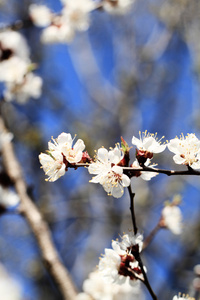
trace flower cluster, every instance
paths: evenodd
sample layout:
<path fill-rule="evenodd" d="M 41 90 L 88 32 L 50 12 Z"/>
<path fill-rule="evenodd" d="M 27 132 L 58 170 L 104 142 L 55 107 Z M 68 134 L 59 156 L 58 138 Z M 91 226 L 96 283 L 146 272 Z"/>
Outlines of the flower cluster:
<path fill-rule="evenodd" d="M 15 99 L 20 103 L 24 103 L 31 97 L 35 98 L 39 98 L 41 94 L 42 83 L 42 79 L 40 77 L 33 74 L 32 70 L 35 69 L 35 65 L 30 62 L 29 55 L 29 49 L 27 45 L 26 41 L 20 33 L 12 31 L 6 31 L 0 33 L 0 81 L 4 82 L 5 87 L 4 94 L 4 99 L 7 101 L 11 101 Z"/>
<path fill-rule="evenodd" d="M 124 14 L 128 11 L 135 0 L 105 0 L 98 4 L 91 0 L 61 0 L 63 7 L 60 13 L 58 14 L 53 13 L 49 8 L 44 5 L 31 4 L 29 8 L 29 14 L 32 21 L 36 26 L 40 27 L 44 27 L 41 37 L 41 41 L 44 43 L 70 43 L 73 39 L 75 35 L 76 31 L 85 31 L 89 28 L 90 22 L 90 12 L 98 8 L 104 9 L 107 12 L 113 14 Z"/>
<path fill-rule="evenodd" d="M 143 241 L 143 236 L 140 234 L 134 235 L 133 233 L 129 233 L 122 236 L 122 242 L 116 241 L 112 241 L 112 249 L 105 248 L 105 255 L 100 258 L 99 266 L 99 270 L 108 282 L 122 284 L 128 281 L 131 286 L 134 286 L 137 279 L 143 280 L 143 274 L 138 262 L 136 259 L 139 253 L 142 249 Z"/>
<path fill-rule="evenodd" d="M 49 147 L 48 154 L 40 154 L 39 158 L 45 173 L 49 176 L 48 181 L 54 181 L 64 175 L 67 168 L 80 162 L 88 163 L 88 173 L 95 175 L 89 182 L 101 184 L 106 192 L 116 198 L 120 198 L 124 193 L 124 188 L 129 186 L 131 182 L 130 178 L 134 176 L 136 177 L 140 177 L 144 180 L 150 180 L 158 174 L 158 172 L 154 172 L 155 164 L 151 165 L 151 161 L 154 154 L 160 153 L 164 151 L 167 146 L 171 152 L 175 152 L 174 161 L 179 164 L 181 163 L 195 169 L 200 168 L 200 162 L 199 158 L 200 148 L 200 142 L 194 134 L 188 134 L 185 139 L 183 136 L 180 140 L 178 138 L 171 140 L 166 144 L 161 144 L 162 137 L 159 141 L 156 134 L 151 134 L 146 132 L 140 133 L 140 139 L 133 136 L 132 140 L 132 144 L 136 146 L 136 160 L 131 164 L 128 172 L 125 172 L 130 160 L 129 154 L 130 148 L 122 137 L 122 141 L 121 148 L 118 143 L 113 150 L 113 148 L 108 150 L 103 147 L 97 150 L 96 156 L 93 161 L 89 156 L 87 152 L 82 152 L 85 148 L 84 142 L 82 140 L 78 140 L 72 148 L 72 143 L 73 141 L 70 134 L 62 133 L 55 141 L 53 138 L 53 143 L 49 141 Z M 172 219 L 177 220 L 181 221 L 180 213 L 178 207 L 173 205 L 163 210 L 163 225 L 165 219 L 165 227 L 169 227 L 168 223 L 173 224 Z M 174 230 L 170 228 L 175 234 L 179 234 L 180 230 Z M 172 217 L 173 214 L 177 217 Z M 171 220 L 168 222 L 170 216 Z"/>
<path fill-rule="evenodd" d="M 74 37 L 76 31 L 84 31 L 88 29 L 90 22 L 89 14 L 95 7 L 95 3 L 91 0 L 62 0 L 63 8 L 59 15 L 52 12 L 46 6 L 33 4 L 29 8 L 29 13 L 32 20 L 35 25 L 41 27 L 47 27 L 43 31 L 41 37 L 42 42 L 47 43 L 54 43 L 58 42 L 65 43 L 71 42 Z"/>
<path fill-rule="evenodd" d="M 73 140 L 71 134 L 62 132 L 57 139 L 52 139 L 53 142 L 50 141 L 48 144 L 49 149 L 46 154 L 42 153 L 38 156 L 43 169 L 46 175 L 49 176 L 47 180 L 52 182 L 64 175 L 68 167 L 81 161 L 83 154 L 83 150 L 85 149 L 85 145 L 83 141 L 79 138 L 73 147 Z"/>
<path fill-rule="evenodd" d="M 119 285 L 115 283 L 110 283 L 105 281 L 104 278 L 101 273 L 97 270 L 89 274 L 89 278 L 84 281 L 83 286 L 83 292 L 77 295 L 76 300 L 116 300 L 125 299 L 130 300 L 135 298 L 136 297 L 140 299 L 141 299 L 141 297 L 140 282 L 137 281 L 134 286 L 135 287 L 130 286 L 128 282 L 127 281 L 123 284 Z"/>

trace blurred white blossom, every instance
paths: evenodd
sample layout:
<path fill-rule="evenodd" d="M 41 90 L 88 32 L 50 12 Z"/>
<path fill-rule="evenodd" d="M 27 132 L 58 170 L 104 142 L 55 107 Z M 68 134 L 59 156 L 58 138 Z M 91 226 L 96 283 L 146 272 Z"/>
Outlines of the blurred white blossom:
<path fill-rule="evenodd" d="M 135 0 L 104 0 L 103 3 L 103 7 L 108 13 L 115 14 L 124 14 L 128 12 L 131 8 L 132 5 L 134 4 Z"/>
<path fill-rule="evenodd" d="M 75 0 L 77 1 L 71 0 L 62 0 L 62 1 L 64 5 L 63 11 L 63 15 L 70 27 L 72 27 L 74 30 L 83 31 L 87 30 L 89 27 L 90 21 L 89 17 L 89 13 L 95 8 L 95 4 L 94 1 L 90 0 Z"/>
<path fill-rule="evenodd" d="M 4 92 L 4 97 L 6 101 L 10 101 L 15 100 L 19 103 L 26 103 L 30 97 L 37 99 L 41 96 L 42 88 L 42 81 L 41 77 L 35 75 L 31 72 L 29 73 L 28 73 L 22 78 L 21 82 L 16 83 L 14 82 L 6 82 L 5 84 L 6 88 Z"/>
<path fill-rule="evenodd" d="M 76 31 L 84 31 L 88 29 L 90 24 L 90 13 L 95 7 L 94 1 L 90 0 L 63 0 L 63 7 L 59 15 L 53 14 L 50 16 L 51 22 L 43 31 L 41 37 L 41 41 L 44 43 L 57 43 L 55 42 L 63 43 L 67 43 L 71 42 L 74 37 Z M 48 13 L 42 8 L 44 14 L 48 19 Z M 38 22 L 39 24 L 39 19 Z"/>
<path fill-rule="evenodd" d="M 185 299 L 190 300 L 196 300 L 192 297 L 187 296 L 189 295 L 183 295 L 185 294 L 182 295 L 181 294 L 177 295 L 179 296 L 175 295 L 172 300 L 187 300 Z"/>
<path fill-rule="evenodd" d="M 2 265 L 0 265 L 0 294 L 2 298 L 2 300 L 4 299 L 7 300 L 23 300 L 22 293 L 19 284 L 13 279 L 10 276 Z"/>
<path fill-rule="evenodd" d="M 141 297 L 140 282 L 135 283 L 134 287 L 129 285 L 127 281 L 123 284 L 119 285 L 115 283 L 111 283 L 107 282 L 100 272 L 97 270 L 89 274 L 89 278 L 84 281 L 83 286 L 83 290 L 84 292 L 79 294 L 76 298 L 76 300 L 122 300 L 120 299 L 127 300 L 132 300 L 137 297 Z"/>
<path fill-rule="evenodd" d="M 29 60 L 30 51 L 26 41 L 22 34 L 16 31 L 6 30 L 8 31 L 0 32 L 0 61 L 6 60 L 13 56 L 19 57 L 20 58 L 24 60 Z"/>
<path fill-rule="evenodd" d="M 178 235 L 179 234 L 181 234 L 182 230 L 182 214 L 180 209 L 178 206 L 171 204 L 172 205 L 167 205 L 163 208 L 162 213 L 162 221 L 164 222 L 164 226 L 168 228 L 171 232 Z"/>
<path fill-rule="evenodd" d="M 0 64 L 0 81 L 10 82 L 14 84 L 19 84 L 21 83 L 23 79 L 25 74 L 28 72 L 29 64 L 27 61 L 20 58 L 16 56 L 12 56 L 11 58 L 7 60 L 3 60 Z"/>
<path fill-rule="evenodd" d="M 19 196 L 13 191 L 7 188 L 2 188 L 4 187 L 0 186 L 0 205 L 6 208 L 8 208 L 13 207 L 18 205 L 20 201 Z"/>
<path fill-rule="evenodd" d="M 44 5 L 31 4 L 29 7 L 29 14 L 31 19 L 34 24 L 35 25 L 41 27 L 49 26 L 51 24 L 52 18 L 52 13 L 48 7 Z"/>
<path fill-rule="evenodd" d="M 39 76 L 35 76 L 31 71 L 35 68 L 35 64 L 32 64 L 29 57 L 29 49 L 27 45 L 26 41 L 22 35 L 17 32 L 10 31 L 6 31 L 0 34 L 0 81 L 4 82 L 5 88 L 3 92 L 4 99 L 7 101 L 16 100 L 20 103 L 24 103 L 31 97 L 35 98 L 39 98 L 41 94 L 42 80 Z"/>
<path fill-rule="evenodd" d="M 66 25 L 62 16 L 58 16 L 60 17 L 57 17 L 53 24 L 48 27 L 46 27 L 43 31 L 41 35 L 41 41 L 44 43 L 67 43 L 71 42 L 74 37 L 74 31 L 67 23 Z"/>

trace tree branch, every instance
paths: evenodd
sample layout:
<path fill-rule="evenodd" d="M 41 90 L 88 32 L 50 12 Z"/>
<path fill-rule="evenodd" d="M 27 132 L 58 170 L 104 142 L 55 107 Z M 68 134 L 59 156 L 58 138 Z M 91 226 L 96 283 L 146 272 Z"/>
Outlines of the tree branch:
<path fill-rule="evenodd" d="M 132 222 L 135 236 L 137 233 L 138 229 L 136 223 L 135 213 L 134 206 L 134 201 L 135 193 L 132 192 L 131 184 L 130 186 L 129 184 L 128 188 L 130 199 L 130 207 Z"/>
<path fill-rule="evenodd" d="M 16 190 L 20 198 L 21 202 L 20 207 L 20 211 L 23 215 L 27 221 L 37 241 L 38 245 L 40 249 L 42 258 L 47 269 L 57 284 L 60 291 L 62 295 L 64 300 L 69 300 L 74 299 L 77 293 L 74 285 L 64 265 L 60 260 L 57 252 L 52 241 L 52 237 L 47 224 L 44 220 L 41 214 L 38 209 L 27 194 L 27 187 L 23 177 L 21 168 L 14 153 L 13 146 L 11 142 L 6 142 L 2 144 L 2 152 L 3 162 L 8 175 L 13 182 Z M 3 119 L 0 116 L 0 132 L 6 133 L 7 131 L 5 127 Z"/>

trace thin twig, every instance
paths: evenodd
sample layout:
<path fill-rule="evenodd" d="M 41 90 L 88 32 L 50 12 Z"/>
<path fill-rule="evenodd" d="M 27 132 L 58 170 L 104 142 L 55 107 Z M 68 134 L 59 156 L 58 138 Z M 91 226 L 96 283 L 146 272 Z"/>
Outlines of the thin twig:
<path fill-rule="evenodd" d="M 137 252 L 134 252 L 134 256 L 135 258 L 138 262 L 144 278 L 143 282 L 147 288 L 152 297 L 153 300 L 157 300 L 157 297 L 153 291 L 147 277 L 146 273 L 144 269 L 143 263 L 140 256 L 139 250 L 139 248 Z M 134 206 L 134 201 L 135 193 L 132 192 L 131 184 L 128 188 L 130 199 L 130 208 L 132 220 L 132 222 L 135 236 L 137 234 L 138 230 L 136 223 L 135 211 Z"/>
<path fill-rule="evenodd" d="M 13 182 L 17 193 L 18 193 L 21 202 L 20 207 L 20 211 L 27 221 L 37 241 L 38 245 L 40 249 L 42 258 L 47 269 L 57 284 L 60 291 L 62 295 L 64 300 L 70 300 L 75 299 L 77 294 L 76 289 L 69 275 L 67 270 L 63 264 L 60 260 L 52 240 L 51 234 L 47 225 L 38 209 L 27 194 L 27 187 L 23 178 L 21 167 L 14 153 L 13 146 L 11 142 L 5 141 L 2 145 L 2 156 L 4 165 L 8 175 Z M 0 116 L 0 132 L 5 133 L 7 132 L 3 120 Z"/>
<path fill-rule="evenodd" d="M 130 199 L 130 208 L 132 221 L 134 233 L 136 236 L 138 229 L 136 223 L 135 212 L 134 205 L 134 201 L 135 193 L 132 192 L 131 184 L 130 186 L 129 184 L 128 188 Z"/>
<path fill-rule="evenodd" d="M 152 297 L 153 300 L 157 300 L 157 297 L 152 289 L 147 277 L 146 273 L 144 269 L 143 263 L 140 256 L 139 251 L 136 257 L 135 255 L 135 257 L 139 264 L 141 270 L 144 277 L 144 281 L 143 282 L 147 288 L 149 292 Z"/>
<path fill-rule="evenodd" d="M 130 177 L 135 176 L 133 175 L 137 172 L 143 172 L 141 171 L 150 172 L 154 172 L 164 174 L 169 176 L 176 175 L 200 175 L 200 171 L 195 170 L 191 168 L 190 168 L 186 170 L 174 171 L 176 170 L 169 170 L 153 168 L 144 166 L 142 167 L 137 169 L 130 167 L 123 167 L 123 171 L 124 169 L 125 173 L 128 173 Z"/>
<path fill-rule="evenodd" d="M 142 250 L 146 249 L 147 247 L 151 242 L 157 233 L 161 228 L 160 224 L 160 220 L 157 225 L 155 227 L 146 238 L 144 241 Z"/>

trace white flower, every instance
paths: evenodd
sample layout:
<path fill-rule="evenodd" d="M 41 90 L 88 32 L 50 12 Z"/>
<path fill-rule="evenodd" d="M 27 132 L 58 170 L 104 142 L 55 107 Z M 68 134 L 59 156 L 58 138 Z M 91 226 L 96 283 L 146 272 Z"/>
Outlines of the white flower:
<path fill-rule="evenodd" d="M 152 153 L 159 153 L 165 150 L 166 146 L 160 142 L 163 137 L 159 140 L 157 138 L 157 134 L 151 134 L 146 132 L 148 131 L 144 131 L 141 136 L 141 132 L 139 132 L 140 137 L 139 139 L 134 136 L 133 136 L 132 140 L 132 144 L 136 146 L 139 150 L 144 151 L 146 151 Z"/>
<path fill-rule="evenodd" d="M 84 281 L 83 285 L 83 289 L 84 293 L 79 294 L 76 298 L 76 300 L 119 300 L 123 299 L 127 300 L 132 298 L 140 293 L 140 282 L 137 282 L 137 284 L 135 284 L 134 288 L 129 284 L 127 280 L 126 280 L 124 284 L 120 285 L 119 285 L 115 283 L 111 283 L 107 282 L 100 272 L 98 270 L 93 272 L 89 273 L 89 278 Z"/>
<path fill-rule="evenodd" d="M 71 42 L 74 36 L 74 31 L 71 26 L 70 26 L 64 22 L 64 20 L 63 16 L 59 16 L 56 18 L 56 22 L 48 27 L 44 29 L 41 35 L 41 41 L 44 43 L 67 43 Z"/>
<path fill-rule="evenodd" d="M 80 293 L 76 296 L 75 300 L 94 300 L 94 298 L 90 296 L 86 293 Z"/>
<path fill-rule="evenodd" d="M 87 168 L 90 174 L 94 174 L 97 176 L 94 176 L 90 182 L 95 183 L 100 183 L 108 194 L 112 195 L 116 198 L 118 198 L 122 196 L 124 192 L 124 187 L 128 187 L 130 184 L 130 180 L 128 176 L 124 174 L 123 173 L 123 168 L 116 165 L 121 161 L 122 157 L 123 159 L 123 154 L 121 150 L 117 146 L 112 150 L 108 151 L 108 150 L 104 148 L 100 148 L 97 152 L 96 162 L 89 164 L 91 165 Z"/>
<path fill-rule="evenodd" d="M 115 251 L 112 249 L 105 248 L 105 254 L 101 259 L 100 257 L 99 266 L 99 271 L 103 274 L 101 275 L 105 276 L 107 281 L 111 283 L 115 282 L 121 284 L 119 283 L 125 282 L 125 276 L 119 275 L 119 271 L 121 262 L 121 258 L 119 254 Z"/>
<path fill-rule="evenodd" d="M 63 155 L 58 151 L 55 150 L 49 154 L 47 154 L 41 153 L 39 156 L 40 163 L 42 164 L 42 167 L 46 175 L 49 176 L 46 180 L 52 182 L 56 181 L 58 179 L 65 174 L 65 170 L 66 166 L 63 161 Z"/>
<path fill-rule="evenodd" d="M 29 57 L 29 52 L 30 52 L 26 41 L 25 39 L 19 32 L 15 31 L 3 31 L 5 32 L 0 32 L 0 59 L 1 61 L 9 59 L 12 56 L 16 56 L 24 60 L 28 59 Z"/>
<path fill-rule="evenodd" d="M 41 36 L 41 41 L 44 43 L 57 43 L 55 42 L 67 43 L 71 42 L 74 36 L 76 30 L 80 31 L 84 31 L 88 29 L 89 25 L 89 14 L 95 7 L 94 1 L 90 0 L 63 0 L 64 7 L 63 8 L 60 15 L 54 16 L 52 17 L 52 21 L 50 26 L 44 29 Z"/>
<path fill-rule="evenodd" d="M 142 250 L 143 244 L 143 235 L 139 233 L 138 232 L 135 236 L 134 232 L 130 231 L 128 234 L 124 234 L 121 238 L 122 239 L 120 243 L 119 241 L 120 248 L 125 251 L 127 251 L 128 247 L 129 249 L 133 246 L 138 245 L 139 252 L 143 251 Z"/>
<path fill-rule="evenodd" d="M 27 73 L 29 64 L 28 62 L 16 56 L 14 56 L 7 60 L 3 60 L 0 64 L 0 81 L 11 82 L 13 82 L 17 84 L 22 82 L 23 79 L 25 74 Z"/>
<path fill-rule="evenodd" d="M 168 205 L 164 207 L 162 211 L 162 221 L 164 221 L 164 225 L 173 233 L 177 235 L 182 233 L 182 215 L 181 211 L 179 207 L 174 205 Z"/>
<path fill-rule="evenodd" d="M 53 151 L 59 151 L 64 155 L 66 160 L 70 163 L 76 163 L 80 162 L 82 158 L 83 150 L 85 149 L 85 145 L 83 141 L 80 139 L 79 138 L 73 147 L 73 143 L 74 139 L 72 139 L 71 134 L 62 132 L 57 139 L 53 139 L 52 137 L 53 143 L 50 141 L 48 144 L 49 149 L 53 155 Z"/>
<path fill-rule="evenodd" d="M 181 139 L 176 138 L 171 140 L 170 141 L 167 146 L 170 151 L 174 153 L 173 159 L 176 164 L 183 164 L 189 166 L 194 169 L 200 169 L 200 140 L 194 135 L 196 134 L 188 134 L 185 138 L 183 135 L 179 138 Z"/>
<path fill-rule="evenodd" d="M 41 153 L 39 156 L 40 163 L 42 164 L 42 168 L 44 169 L 45 174 L 49 176 L 48 180 L 52 182 L 56 180 L 60 177 L 64 175 L 69 163 L 74 164 L 80 162 L 82 158 L 83 153 L 82 151 L 84 150 L 85 146 L 84 142 L 80 139 L 79 138 L 73 147 L 73 140 L 75 139 L 72 139 L 71 134 L 62 132 L 57 139 L 52 139 L 53 142 L 49 141 L 48 145 L 49 151 L 48 149 L 48 154 Z"/>
<path fill-rule="evenodd" d="M 22 291 L 20 286 L 18 282 L 14 280 L 3 266 L 4 265 L 0 265 L 0 295 L 3 295 L 3 299 L 10 300 L 21 300 L 25 297 L 22 296 Z"/>
<path fill-rule="evenodd" d="M 35 98 L 39 98 L 41 95 L 42 84 L 42 80 L 40 76 L 36 76 L 31 72 L 32 73 L 27 73 L 23 78 L 22 82 L 21 83 L 11 82 L 7 82 L 5 85 L 6 89 L 4 92 L 4 97 L 6 101 L 11 101 L 15 99 L 20 103 L 25 103 L 31 97 Z"/>
<path fill-rule="evenodd" d="M 186 300 L 184 299 L 191 300 L 196 300 L 194 298 L 190 297 L 187 295 L 182 295 L 181 297 L 180 293 L 177 297 L 177 295 L 173 297 L 173 299 L 171 300 Z"/>
<path fill-rule="evenodd" d="M 152 178 L 158 175 L 158 173 L 156 172 L 140 171 L 139 171 L 137 175 L 136 173 L 136 177 L 140 177 L 139 176 L 144 180 L 148 181 Z M 131 166 L 132 168 L 139 169 L 141 168 L 142 169 L 142 167 L 140 167 L 138 160 L 136 159 Z M 151 160 L 147 158 L 146 163 L 145 161 L 144 166 L 147 166 L 153 168 L 157 165 L 150 165 Z"/>
<path fill-rule="evenodd" d="M 18 205 L 20 201 L 19 196 L 13 191 L 7 188 L 2 188 L 4 187 L 0 186 L 0 205 L 1 205 L 6 208 L 13 207 Z"/>
<path fill-rule="evenodd" d="M 106 0 L 104 1 L 103 2 L 103 7 L 108 13 L 115 14 L 124 14 L 126 13 L 130 10 L 131 6 L 135 1 L 136 0 Z"/>
<path fill-rule="evenodd" d="M 77 1 L 71 0 L 63 0 L 64 6 L 65 4 L 63 11 L 63 15 L 70 27 L 71 27 L 75 30 L 77 30 L 84 31 L 88 29 L 89 25 L 89 14 L 95 7 L 94 1 L 90 0 L 75 0 Z"/>
<path fill-rule="evenodd" d="M 139 245 L 132 245 L 125 250 L 125 244 L 127 241 L 121 244 L 120 242 L 116 241 L 112 241 L 112 249 L 105 248 L 105 255 L 100 258 L 99 265 L 99 272 L 104 276 L 106 281 L 110 283 L 124 284 L 127 280 L 131 286 L 135 286 L 135 282 L 138 277 L 143 278 L 143 276 L 138 263 L 135 259 L 134 254 L 133 256 L 132 251 L 139 251 Z M 131 241 L 129 239 L 128 243 Z M 121 248 L 124 247 L 124 249 Z"/>
<path fill-rule="evenodd" d="M 31 4 L 29 7 L 29 14 L 33 22 L 36 26 L 43 27 L 47 26 L 51 24 L 52 16 L 52 14 L 50 10 L 47 6 L 43 5 Z"/>

